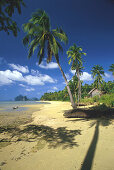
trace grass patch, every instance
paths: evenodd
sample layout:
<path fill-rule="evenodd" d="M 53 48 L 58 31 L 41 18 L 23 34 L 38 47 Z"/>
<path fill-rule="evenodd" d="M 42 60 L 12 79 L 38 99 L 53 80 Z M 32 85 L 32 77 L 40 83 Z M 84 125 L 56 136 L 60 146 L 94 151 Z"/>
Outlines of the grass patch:
<path fill-rule="evenodd" d="M 81 100 L 81 103 L 83 103 L 87 105 L 89 105 L 93 104 L 94 106 L 95 103 L 100 104 L 100 103 L 104 104 L 108 107 L 114 107 L 114 94 L 105 94 L 100 97 L 98 96 L 95 96 L 91 98 L 86 98 Z"/>
<path fill-rule="evenodd" d="M 113 107 L 114 107 L 114 93 L 112 94 L 106 94 L 100 97 L 99 102 L 100 103 L 102 103 L 108 106 Z"/>

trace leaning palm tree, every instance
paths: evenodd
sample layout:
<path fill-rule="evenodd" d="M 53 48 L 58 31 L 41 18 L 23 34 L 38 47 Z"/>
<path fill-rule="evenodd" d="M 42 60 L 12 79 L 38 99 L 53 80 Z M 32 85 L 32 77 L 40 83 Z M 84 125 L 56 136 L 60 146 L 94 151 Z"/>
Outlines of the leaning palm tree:
<path fill-rule="evenodd" d="M 113 76 L 114 76 L 114 64 L 112 64 L 109 69 L 110 73 L 111 71 Z"/>
<path fill-rule="evenodd" d="M 91 71 L 92 73 L 93 78 L 95 78 L 94 85 L 95 87 L 101 89 L 101 85 L 103 80 L 102 75 L 104 76 L 104 70 L 102 66 L 98 65 L 94 65 L 94 66 Z"/>
<path fill-rule="evenodd" d="M 28 58 L 32 58 L 31 57 L 34 53 L 34 52 L 37 48 L 37 52 L 38 62 L 40 65 L 45 56 L 45 52 L 47 55 L 47 63 L 51 62 L 52 58 L 52 56 L 54 56 L 62 74 L 66 83 L 67 88 L 70 98 L 72 107 L 74 108 L 76 107 L 70 90 L 66 77 L 63 71 L 59 62 L 59 51 L 63 51 L 63 49 L 60 43 L 60 41 L 64 41 L 62 42 L 67 43 L 68 39 L 64 31 L 60 28 L 55 29 L 51 30 L 50 19 L 46 12 L 42 10 L 37 10 L 36 12 L 32 14 L 32 17 L 27 24 L 23 24 L 23 30 L 28 34 L 24 37 L 23 42 L 24 45 L 28 45 L 29 51 Z"/>
<path fill-rule="evenodd" d="M 72 65 L 71 68 L 72 70 L 76 70 L 75 75 L 76 77 L 77 75 L 78 81 L 78 104 L 79 106 L 79 102 L 81 98 L 81 85 L 80 76 L 82 72 L 83 67 L 82 66 L 83 62 L 82 55 L 86 55 L 86 53 L 82 52 L 82 48 L 81 47 L 77 47 L 75 43 L 73 46 L 71 46 L 67 52 L 68 58 L 70 58 L 69 63 L 69 65 L 72 61 Z"/>

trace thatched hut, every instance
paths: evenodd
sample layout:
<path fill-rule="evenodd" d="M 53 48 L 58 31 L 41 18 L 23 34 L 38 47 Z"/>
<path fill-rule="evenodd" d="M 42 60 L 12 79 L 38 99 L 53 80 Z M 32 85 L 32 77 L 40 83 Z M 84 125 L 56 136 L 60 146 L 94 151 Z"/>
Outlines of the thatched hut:
<path fill-rule="evenodd" d="M 96 88 L 94 88 L 87 94 L 91 97 L 93 97 L 98 95 L 99 96 L 102 94 L 101 91 Z"/>

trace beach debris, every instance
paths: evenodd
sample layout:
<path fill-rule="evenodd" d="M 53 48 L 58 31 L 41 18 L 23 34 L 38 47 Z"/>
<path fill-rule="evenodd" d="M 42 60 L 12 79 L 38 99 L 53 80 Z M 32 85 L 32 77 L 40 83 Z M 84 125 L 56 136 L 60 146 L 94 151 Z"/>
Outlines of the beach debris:
<path fill-rule="evenodd" d="M 0 165 L 1 166 L 5 165 L 7 163 L 5 162 L 1 162 Z"/>
<path fill-rule="evenodd" d="M 14 106 L 16 107 L 13 107 L 13 109 L 18 109 L 18 106 Z"/>

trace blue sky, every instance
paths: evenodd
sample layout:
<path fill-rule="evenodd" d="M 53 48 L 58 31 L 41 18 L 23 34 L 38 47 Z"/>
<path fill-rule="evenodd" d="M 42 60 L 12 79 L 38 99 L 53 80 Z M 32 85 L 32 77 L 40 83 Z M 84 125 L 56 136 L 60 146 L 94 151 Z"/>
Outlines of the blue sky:
<path fill-rule="evenodd" d="M 37 9 L 43 9 L 47 12 L 50 17 L 52 29 L 58 27 L 56 26 L 61 26 L 68 36 L 69 42 L 67 45 L 63 45 L 64 50 L 63 54 L 60 54 L 60 63 L 66 75 L 68 80 L 71 79 L 74 73 L 71 72 L 66 53 L 69 47 L 75 43 L 79 46 L 81 46 L 84 52 L 88 53 L 84 58 L 85 61 L 84 66 L 85 67 L 83 75 L 81 77 L 84 83 L 89 83 L 93 82 L 91 75 L 91 70 L 94 64 L 99 64 L 104 67 L 105 74 L 104 81 L 114 80 L 110 72 L 108 72 L 109 67 L 114 61 L 114 1 L 110 0 L 96 0 L 92 1 L 88 0 L 72 0 L 68 1 L 64 0 L 27 0 L 23 0 L 26 4 L 26 8 L 22 7 L 22 13 L 20 16 L 16 11 L 13 18 L 17 23 L 20 29 L 17 37 L 13 37 L 12 33 L 8 36 L 5 32 L 1 31 L 0 34 L 0 100 L 6 100 L 15 99 L 13 98 L 20 94 L 25 95 L 29 97 L 36 97 L 40 98 L 43 93 L 48 92 L 52 92 L 62 90 L 65 86 L 65 84 L 60 71 L 56 63 L 55 62 L 54 57 L 51 63 L 47 65 L 44 59 L 43 63 L 38 67 L 36 54 L 28 61 L 27 54 L 28 56 L 27 48 L 24 47 L 22 43 L 22 39 L 25 35 L 22 30 L 22 24 L 28 22 L 32 13 Z"/>

